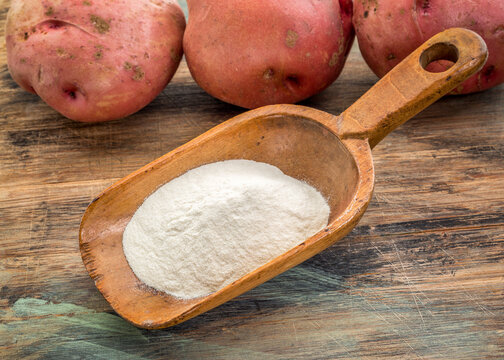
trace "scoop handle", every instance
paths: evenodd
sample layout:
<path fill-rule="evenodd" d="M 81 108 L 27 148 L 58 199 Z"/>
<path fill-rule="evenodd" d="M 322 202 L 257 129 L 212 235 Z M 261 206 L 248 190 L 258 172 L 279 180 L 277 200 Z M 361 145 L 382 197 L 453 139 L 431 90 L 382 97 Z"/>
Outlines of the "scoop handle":
<path fill-rule="evenodd" d="M 460 28 L 451 28 L 432 37 L 397 65 L 351 106 L 341 114 L 338 120 L 339 128 L 338 132 L 342 138 L 367 138 L 371 148 L 380 142 L 387 134 L 437 100 L 482 68 L 488 56 L 487 48 L 483 39 L 477 34 L 469 30 Z M 430 72 L 424 69 L 430 62 L 442 59 L 454 62 L 453 66 L 443 72 L 437 73 Z"/>

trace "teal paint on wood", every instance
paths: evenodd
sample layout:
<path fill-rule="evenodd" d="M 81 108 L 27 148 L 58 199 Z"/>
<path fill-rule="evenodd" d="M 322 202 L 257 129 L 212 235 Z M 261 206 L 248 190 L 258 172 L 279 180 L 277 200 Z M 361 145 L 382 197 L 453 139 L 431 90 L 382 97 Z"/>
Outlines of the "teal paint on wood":
<path fill-rule="evenodd" d="M 78 306 L 71 304 L 64 303 L 56 304 L 40 299 L 28 298 L 20 298 L 13 304 L 12 308 L 15 317 L 32 317 L 52 315 L 62 315 L 67 314 L 76 315 L 82 313 L 89 313 L 94 311 Z"/>
<path fill-rule="evenodd" d="M 86 341 L 77 340 L 77 341 L 62 344 L 47 350 L 41 358 L 43 359 L 60 360 L 112 360 L 116 359 L 121 360 L 142 360 L 147 358 L 136 355 L 131 355 L 123 351 L 118 350 Z"/>
<path fill-rule="evenodd" d="M 403 297 L 390 296 L 389 291 L 380 287 L 357 284 L 361 291 L 355 292 L 356 284 L 351 285 L 341 276 L 331 274 L 323 267 L 315 267 L 311 264 L 299 266 L 250 292 L 248 297 L 274 303 L 277 309 L 253 311 L 241 320 L 237 329 L 229 328 L 240 339 L 235 346 L 220 346 L 219 339 L 222 335 L 222 329 L 211 329 L 198 340 L 178 333 L 177 328 L 150 332 L 137 329 L 118 317 L 71 304 L 55 304 L 39 299 L 19 299 L 12 308 L 15 317 L 32 317 L 31 319 L 8 322 L 6 332 L 15 338 L 11 342 L 25 344 L 26 348 L 45 354 L 68 354 L 72 348 L 85 356 L 102 347 L 109 349 L 107 356 L 126 356 L 131 349 L 149 345 L 149 339 L 155 339 L 159 336 L 171 343 L 171 348 L 162 350 L 165 355 L 182 358 L 190 353 L 229 357 L 241 355 L 250 358 L 259 358 L 268 354 L 268 337 L 279 332 L 283 332 L 283 338 L 300 348 L 307 347 L 306 356 L 325 349 L 340 348 L 334 355 L 345 357 L 357 353 L 367 353 L 369 345 L 358 340 L 364 326 L 370 329 L 376 339 L 385 339 L 411 354 L 420 353 L 429 356 L 449 358 L 451 352 L 470 357 L 491 349 L 496 339 L 492 333 L 479 330 L 477 322 L 465 319 L 478 319 L 480 310 L 472 304 L 448 309 L 436 309 L 435 304 L 428 304 L 429 298 L 413 280 L 399 285 L 411 295 Z M 247 348 L 249 341 L 256 344 L 264 340 L 265 351 L 259 352 Z M 260 338 L 254 338 L 255 323 L 263 324 Z M 283 309 L 298 309 L 290 315 L 282 313 Z M 118 345 L 116 336 L 120 336 L 123 347 Z M 45 337 L 41 342 L 39 334 L 45 332 Z M 69 336 L 65 334 L 74 334 L 77 329 L 79 336 Z M 385 351 L 382 355 L 393 356 Z M 215 309 L 213 316 L 221 309 Z M 298 317 L 304 318 L 299 324 Z M 330 263 L 325 263 L 329 271 Z M 291 327 L 283 325 L 291 323 Z"/>
<path fill-rule="evenodd" d="M 118 316 L 106 313 L 100 313 L 84 307 L 66 303 L 55 304 L 41 299 L 24 298 L 16 301 L 12 308 L 11 314 L 6 317 L 12 319 L 1 329 L 5 336 L 1 336 L 0 347 L 20 346 L 18 356 L 30 356 L 34 353 L 45 354 L 61 347 L 66 351 L 75 345 L 75 356 L 86 354 L 92 354 L 94 350 L 103 346 L 108 351 L 99 353 L 117 356 L 122 355 L 126 358 L 127 353 L 121 352 L 120 343 L 127 341 L 139 345 L 148 343 L 140 330 L 125 321 Z M 107 343 L 108 339 L 121 336 L 121 342 Z M 80 353 L 84 348 L 91 351 Z"/>
<path fill-rule="evenodd" d="M 22 326 L 28 320 L 23 320 L 22 318 L 34 318 L 42 323 L 50 321 L 60 326 L 71 326 L 75 325 L 84 329 L 88 329 L 106 334 L 114 333 L 126 336 L 133 336 L 138 343 L 144 343 L 148 340 L 142 334 L 141 330 L 133 326 L 118 316 L 106 313 L 97 313 L 96 311 L 72 304 L 64 303 L 56 304 L 39 299 L 22 298 L 16 301 L 12 308 L 14 319 L 21 318 L 17 321 L 9 322 L 8 329 L 11 325 L 15 327 Z"/>

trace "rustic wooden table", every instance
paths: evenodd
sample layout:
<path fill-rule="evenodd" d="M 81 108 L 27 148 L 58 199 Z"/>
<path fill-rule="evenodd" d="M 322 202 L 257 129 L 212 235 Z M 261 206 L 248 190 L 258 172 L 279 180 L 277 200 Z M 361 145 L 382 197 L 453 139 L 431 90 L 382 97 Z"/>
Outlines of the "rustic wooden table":
<path fill-rule="evenodd" d="M 373 200 L 359 226 L 346 238 L 308 261 L 228 303 L 180 325 L 163 330 L 148 331 L 135 328 L 114 313 L 90 280 L 82 263 L 78 246 L 79 220 L 90 201 L 108 185 L 243 110 L 211 98 L 193 82 L 184 62 L 169 86 L 147 108 L 124 120 L 92 125 L 73 122 L 58 115 L 36 96 L 23 91 L 9 78 L 3 35 L 8 0 L 0 0 L 0 307 L 0 358 L 95 359 L 207 358 L 211 359 L 400 358 L 428 358 L 465 359 L 504 358 L 504 85 L 475 95 L 444 98 L 394 132 L 375 148 L 376 186 Z M 346 109 L 376 81 L 354 46 L 342 76 L 328 89 L 303 104 L 336 114 Z"/>

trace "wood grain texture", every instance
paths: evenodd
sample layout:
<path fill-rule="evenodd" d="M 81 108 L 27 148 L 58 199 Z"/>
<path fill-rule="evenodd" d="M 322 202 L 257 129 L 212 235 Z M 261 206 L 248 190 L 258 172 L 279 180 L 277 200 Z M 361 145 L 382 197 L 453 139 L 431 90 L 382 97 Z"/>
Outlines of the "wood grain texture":
<path fill-rule="evenodd" d="M 9 1 L 0 1 L 0 215 L 0 354 L 1 358 L 52 359 L 84 358 L 154 359 L 158 358 L 267 359 L 343 358 L 348 359 L 387 358 L 503 359 L 504 355 L 504 89 L 503 85 L 479 94 L 444 98 L 393 132 L 373 150 L 376 182 L 373 200 L 359 225 L 347 237 L 313 258 L 228 303 L 177 326 L 161 331 L 139 330 L 118 317 L 96 289 L 81 261 L 78 245 L 78 227 L 85 208 L 106 186 L 243 110 L 212 99 L 195 85 L 183 63 L 171 84 L 147 108 L 125 120 L 96 125 L 74 123 L 59 116 L 35 96 L 25 93 L 11 80 L 7 70 L 3 30 Z M 340 78 L 327 90 L 302 104 L 335 114 L 342 112 L 376 82 L 376 77 L 370 72 L 355 47 Z"/>

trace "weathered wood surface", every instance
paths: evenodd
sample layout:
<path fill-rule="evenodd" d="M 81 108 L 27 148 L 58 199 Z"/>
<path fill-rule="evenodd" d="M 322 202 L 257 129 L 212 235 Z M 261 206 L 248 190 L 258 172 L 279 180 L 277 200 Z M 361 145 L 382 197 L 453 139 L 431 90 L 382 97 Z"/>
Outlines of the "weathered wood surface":
<path fill-rule="evenodd" d="M 11 80 L 7 70 L 3 32 L 8 1 L 0 1 L 0 357 L 35 359 L 106 358 L 135 359 L 174 358 L 244 359 L 345 358 L 434 358 L 459 359 L 504 358 L 504 85 L 479 94 L 445 98 L 394 131 L 373 150 L 376 173 L 375 195 L 359 226 L 339 243 L 304 263 L 228 303 L 180 325 L 160 331 L 139 330 L 117 316 L 95 288 L 82 263 L 78 248 L 79 221 L 89 202 L 109 184 L 243 110 L 215 100 L 196 87 L 183 63 L 173 81 L 153 103 L 128 119 L 95 125 L 76 123 L 62 118 L 35 96 L 24 92 Z M 302 104 L 338 114 L 363 94 L 376 80 L 354 47 L 342 76 L 327 90 Z"/>

